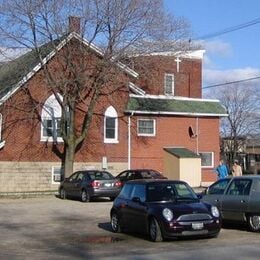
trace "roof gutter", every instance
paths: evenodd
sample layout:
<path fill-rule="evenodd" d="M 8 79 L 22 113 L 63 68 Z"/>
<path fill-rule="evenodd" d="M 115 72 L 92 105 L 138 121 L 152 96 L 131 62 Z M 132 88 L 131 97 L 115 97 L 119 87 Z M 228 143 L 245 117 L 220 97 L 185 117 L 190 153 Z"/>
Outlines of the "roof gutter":
<path fill-rule="evenodd" d="M 202 117 L 227 117 L 228 115 L 229 114 L 208 113 L 198 113 L 186 112 L 182 112 L 160 111 L 146 111 L 130 110 L 126 110 L 125 113 L 129 113 L 132 114 L 132 113 L 136 114 L 155 115 L 177 115 L 181 116 Z"/>

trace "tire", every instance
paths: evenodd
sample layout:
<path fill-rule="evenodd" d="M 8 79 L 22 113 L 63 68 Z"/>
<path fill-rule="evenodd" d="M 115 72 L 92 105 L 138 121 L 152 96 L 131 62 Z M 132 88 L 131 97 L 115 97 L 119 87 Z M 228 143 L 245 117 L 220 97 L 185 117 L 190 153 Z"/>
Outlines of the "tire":
<path fill-rule="evenodd" d="M 248 218 L 248 225 L 250 230 L 254 232 L 260 232 L 260 215 L 253 215 L 255 214 L 251 215 Z"/>
<path fill-rule="evenodd" d="M 162 234 L 161 229 L 157 220 L 153 217 L 153 219 L 152 217 L 149 223 L 149 233 L 151 241 L 155 242 L 159 242 L 163 241 L 163 237 Z"/>
<path fill-rule="evenodd" d="M 89 202 L 90 201 L 90 197 L 88 192 L 86 190 L 82 190 L 81 193 L 81 201 L 84 202 Z"/>
<path fill-rule="evenodd" d="M 117 213 L 115 212 L 114 211 L 111 215 L 111 227 L 113 232 L 115 233 L 119 233 L 121 232 L 120 221 Z"/>
<path fill-rule="evenodd" d="M 67 199 L 67 194 L 64 188 L 61 188 L 60 191 L 60 198 L 64 200 Z"/>

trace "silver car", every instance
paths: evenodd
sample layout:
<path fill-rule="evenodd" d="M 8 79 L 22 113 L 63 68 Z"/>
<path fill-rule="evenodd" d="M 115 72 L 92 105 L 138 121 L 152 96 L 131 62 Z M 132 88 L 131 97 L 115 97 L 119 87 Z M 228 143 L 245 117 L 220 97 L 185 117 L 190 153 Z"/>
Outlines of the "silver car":
<path fill-rule="evenodd" d="M 239 222 L 243 222 L 247 223 L 250 230 L 256 232 L 260 232 L 260 176 L 254 175 L 247 175 L 239 177 L 234 177 L 221 179 L 216 182 L 207 188 L 201 195 L 202 196 L 201 200 L 217 206 L 220 211 L 223 220 L 226 221 Z"/>
<path fill-rule="evenodd" d="M 60 185 L 59 190 L 60 198 L 65 199 L 71 197 L 75 197 L 80 198 L 82 202 L 89 202 L 92 198 L 97 197 L 109 197 L 112 201 L 118 195 L 121 189 L 121 184 L 120 180 L 116 179 L 112 174 L 106 171 L 89 170 L 87 171 L 78 171 L 73 174 L 69 177 L 64 180 Z"/>

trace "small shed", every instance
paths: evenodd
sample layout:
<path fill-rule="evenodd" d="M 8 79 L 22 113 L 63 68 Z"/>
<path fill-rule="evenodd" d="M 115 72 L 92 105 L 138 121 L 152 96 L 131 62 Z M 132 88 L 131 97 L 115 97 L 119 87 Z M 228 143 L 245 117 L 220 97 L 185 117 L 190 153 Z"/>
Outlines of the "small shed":
<path fill-rule="evenodd" d="M 201 184 L 201 160 L 200 156 L 193 152 L 185 148 L 181 147 L 174 147 L 170 148 L 164 148 L 164 175 L 169 179 L 182 180 L 188 183 L 192 187 L 199 187 Z"/>

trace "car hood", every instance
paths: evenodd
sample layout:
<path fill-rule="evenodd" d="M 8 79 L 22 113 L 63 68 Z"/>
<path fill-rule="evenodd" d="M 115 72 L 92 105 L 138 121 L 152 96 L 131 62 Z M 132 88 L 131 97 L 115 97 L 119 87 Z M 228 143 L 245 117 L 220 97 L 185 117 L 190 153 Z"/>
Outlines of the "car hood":
<path fill-rule="evenodd" d="M 162 203 L 152 203 L 153 205 L 154 206 L 162 209 L 167 208 L 171 209 L 174 213 L 176 215 L 190 214 L 199 213 L 210 213 L 210 207 L 209 205 L 202 202 L 185 202 L 179 203 L 169 202 L 166 202 Z"/>

